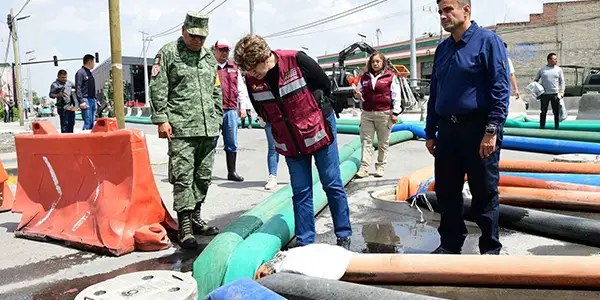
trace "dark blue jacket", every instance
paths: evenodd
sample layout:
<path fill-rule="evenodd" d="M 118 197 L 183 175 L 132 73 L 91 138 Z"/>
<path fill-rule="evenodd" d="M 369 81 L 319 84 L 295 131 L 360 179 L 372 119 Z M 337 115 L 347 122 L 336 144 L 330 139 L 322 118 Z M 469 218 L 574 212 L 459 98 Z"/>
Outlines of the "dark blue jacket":
<path fill-rule="evenodd" d="M 499 126 L 504 125 L 508 112 L 508 106 L 510 99 L 510 73 L 507 53 L 503 42 L 497 34 L 478 25 L 474 21 L 469 28 L 457 43 L 451 35 L 439 44 L 435 53 L 431 82 L 431 87 L 425 131 L 428 139 L 435 139 L 439 118 L 447 118 L 453 115 L 462 115 L 479 112 L 487 114 L 487 124 Z"/>
<path fill-rule="evenodd" d="M 95 81 L 91 71 L 83 66 L 82 68 L 78 70 L 75 76 L 75 81 L 77 99 L 81 105 L 83 98 L 92 99 L 96 99 Z"/>

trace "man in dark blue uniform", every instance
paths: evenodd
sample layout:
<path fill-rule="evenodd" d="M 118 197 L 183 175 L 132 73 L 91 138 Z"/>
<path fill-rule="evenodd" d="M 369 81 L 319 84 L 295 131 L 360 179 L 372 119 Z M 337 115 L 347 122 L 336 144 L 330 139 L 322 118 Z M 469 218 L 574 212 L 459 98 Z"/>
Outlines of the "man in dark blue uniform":
<path fill-rule="evenodd" d="M 452 34 L 436 48 L 426 124 L 427 149 L 435 158 L 435 191 L 441 207 L 441 221 L 438 230 L 441 237 L 441 245 L 432 253 L 441 254 L 460 254 L 467 232 L 463 217 L 463 205 L 462 190 L 466 173 L 472 197 L 471 216 L 481 230 L 481 236 L 479 242 L 480 254 L 498 255 L 501 248 L 498 229 L 499 205 L 498 190 L 500 150 L 502 143 L 502 131 L 507 115 L 510 92 L 508 58 L 502 40 L 494 32 L 481 27 L 471 20 L 471 0 L 437 0 L 442 27 Z"/>

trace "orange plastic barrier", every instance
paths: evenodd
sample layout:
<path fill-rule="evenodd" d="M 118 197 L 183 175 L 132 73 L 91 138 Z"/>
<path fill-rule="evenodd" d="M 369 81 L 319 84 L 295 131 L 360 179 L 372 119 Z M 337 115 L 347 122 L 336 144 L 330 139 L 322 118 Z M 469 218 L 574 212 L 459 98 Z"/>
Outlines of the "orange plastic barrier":
<path fill-rule="evenodd" d="M 9 177 L 2 163 L 0 161 L 0 212 L 4 212 L 9 211 L 13 208 L 14 197 L 7 182 Z"/>
<path fill-rule="evenodd" d="M 75 134 L 61 134 L 47 121 L 33 123 L 33 134 L 15 136 L 19 172 L 17 193 L 14 205 L 15 210 L 22 212 L 22 218 L 14 235 L 22 237 L 60 240 L 75 247 L 109 253 L 119 256 L 134 251 L 134 232 L 145 225 L 160 223 L 168 229 L 176 229 L 174 221 L 164 206 L 153 177 L 145 136 L 138 130 L 118 130 L 115 119 L 99 119 L 91 133 Z"/>
<path fill-rule="evenodd" d="M 150 225 L 144 226 L 139 229 L 135 231 L 134 235 L 135 243 L 135 249 L 142 251 L 158 251 L 166 249 L 170 247 L 170 241 L 168 237 L 167 232 L 163 226 L 159 224 L 154 224 Z"/>
<path fill-rule="evenodd" d="M 514 160 L 501 160 L 499 164 L 500 171 L 511 172 L 524 172 L 547 173 L 560 173 L 583 174 L 600 174 L 600 164 L 585 164 L 577 163 L 555 162 L 534 161 Z"/>
<path fill-rule="evenodd" d="M 351 259 L 345 274 L 341 280 L 360 283 L 420 284 L 488 286 L 524 286 L 596 288 L 600 286 L 600 256 L 585 257 L 579 256 L 523 256 L 461 255 L 407 254 L 354 254 Z"/>
<path fill-rule="evenodd" d="M 516 187 L 501 187 L 499 189 L 500 203 L 505 204 L 519 206 L 546 208 L 559 209 L 582 210 L 600 212 L 600 194 L 599 192 L 555 190 L 530 188 Z"/>

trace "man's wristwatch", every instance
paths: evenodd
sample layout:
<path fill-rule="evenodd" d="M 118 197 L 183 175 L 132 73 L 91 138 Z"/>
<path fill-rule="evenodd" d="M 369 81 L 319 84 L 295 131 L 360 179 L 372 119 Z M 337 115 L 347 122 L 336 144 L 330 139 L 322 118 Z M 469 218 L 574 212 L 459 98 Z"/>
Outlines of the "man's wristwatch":
<path fill-rule="evenodd" d="M 485 129 L 485 134 L 490 135 L 496 135 L 497 133 L 497 127 L 494 125 L 487 125 Z"/>

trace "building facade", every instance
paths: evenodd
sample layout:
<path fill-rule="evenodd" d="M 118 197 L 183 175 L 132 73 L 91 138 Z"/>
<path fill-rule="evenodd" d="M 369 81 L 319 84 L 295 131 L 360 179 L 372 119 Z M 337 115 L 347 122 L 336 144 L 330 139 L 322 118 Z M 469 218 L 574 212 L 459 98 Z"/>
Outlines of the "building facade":
<path fill-rule="evenodd" d="M 557 54 L 559 59 L 559 65 L 578 65 L 586 68 L 600 66 L 600 1 L 596 0 L 544 3 L 542 13 L 531 14 L 528 22 L 507 23 L 497 24 L 496 33 L 508 44 L 508 53 L 514 65 L 520 91 L 526 98 L 530 97 L 525 87 L 535 78 L 537 71 L 547 63 L 547 55 L 552 52 Z M 582 80 L 583 70 L 579 71 L 579 76 L 575 76 L 575 69 L 563 67 L 566 85 L 575 85 L 575 79 Z"/>
<path fill-rule="evenodd" d="M 558 2 L 551 2 L 543 4 L 542 12 L 531 14 L 528 22 L 501 23 L 487 28 L 496 32 L 508 45 L 508 54 L 514 64 L 520 91 L 526 97 L 530 96 L 525 87 L 535 78 L 538 69 L 546 64 L 546 57 L 551 51 L 559 56 L 559 65 L 576 65 L 584 67 L 600 67 L 600 0 L 586 0 L 584 1 Z M 439 36 L 420 38 L 416 40 L 417 58 L 417 78 L 428 79 L 431 75 L 435 50 L 440 40 Z M 405 65 L 410 71 L 410 40 L 397 43 L 374 47 L 392 60 L 393 64 Z M 347 58 L 345 62 L 348 70 L 355 68 L 362 68 L 366 63 L 367 55 L 363 53 L 358 53 Z M 322 68 L 329 71 L 338 60 L 338 56 L 334 54 L 317 57 Z M 564 68 L 567 85 L 574 85 L 576 78 L 580 81 L 585 74 L 583 70 L 579 70 L 579 75 L 576 77 L 574 69 Z"/>
<path fill-rule="evenodd" d="M 144 106 L 145 104 L 144 68 L 144 58 L 123 56 L 122 59 L 124 87 L 124 101 L 130 105 Z M 94 76 L 98 99 L 102 99 L 102 88 L 104 84 L 109 78 L 109 73 L 112 68 L 112 63 L 111 58 L 109 58 L 95 67 L 92 72 Z M 147 59 L 148 71 L 147 70 L 148 78 L 148 83 L 150 77 L 152 65 L 154 61 L 153 57 Z"/>

